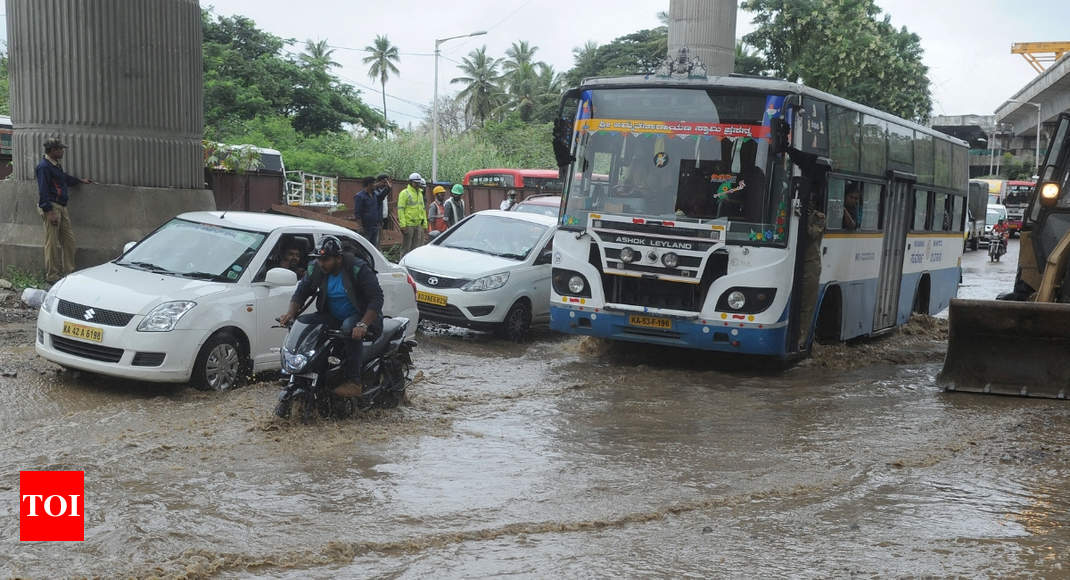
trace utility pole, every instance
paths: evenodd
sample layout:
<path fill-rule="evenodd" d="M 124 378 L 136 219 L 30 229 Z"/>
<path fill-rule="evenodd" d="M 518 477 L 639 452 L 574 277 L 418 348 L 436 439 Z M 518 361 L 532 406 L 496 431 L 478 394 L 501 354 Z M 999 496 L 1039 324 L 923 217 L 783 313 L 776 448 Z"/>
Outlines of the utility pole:
<path fill-rule="evenodd" d="M 431 178 L 431 184 L 435 183 L 437 179 L 438 160 L 437 157 L 438 127 L 438 67 L 440 52 L 440 46 L 447 41 L 454 39 L 485 35 L 487 31 L 479 31 L 468 34 L 455 36 L 435 40 L 434 61 L 434 81 L 433 104 L 433 139 L 432 165 Z"/>

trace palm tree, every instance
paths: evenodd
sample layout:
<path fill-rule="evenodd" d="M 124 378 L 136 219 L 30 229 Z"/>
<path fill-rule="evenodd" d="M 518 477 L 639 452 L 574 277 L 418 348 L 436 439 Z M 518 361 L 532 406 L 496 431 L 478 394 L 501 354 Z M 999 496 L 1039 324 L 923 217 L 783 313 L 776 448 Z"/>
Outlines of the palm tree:
<path fill-rule="evenodd" d="M 502 90 L 498 83 L 501 79 L 498 73 L 498 60 L 488 56 L 486 45 L 470 52 L 468 56 L 462 59 L 461 70 L 464 75 L 451 79 L 450 84 L 460 83 L 465 85 L 463 90 L 458 93 L 457 98 L 465 101 L 465 112 L 471 117 L 478 118 L 481 127 L 485 125 L 485 120 L 501 102 Z"/>
<path fill-rule="evenodd" d="M 506 76 L 511 76 L 520 70 L 534 64 L 534 54 L 538 51 L 538 47 L 529 45 L 528 41 L 521 40 L 517 42 L 513 42 L 510 48 L 506 52 L 506 59 L 501 63 Z"/>
<path fill-rule="evenodd" d="M 339 65 L 340 64 L 332 60 L 334 50 L 329 47 L 326 40 L 322 40 L 315 42 L 307 39 L 304 52 L 299 56 L 299 60 L 305 65 L 311 68 L 322 71 L 326 71 Z"/>
<path fill-rule="evenodd" d="M 383 97 L 383 110 L 384 124 L 387 125 L 387 116 L 385 84 L 391 74 L 399 75 L 399 71 L 395 63 L 400 62 L 398 48 L 392 45 L 385 35 L 377 35 L 373 44 L 364 48 L 371 54 L 363 59 L 364 64 L 371 64 L 369 71 L 369 78 L 380 80 Z"/>

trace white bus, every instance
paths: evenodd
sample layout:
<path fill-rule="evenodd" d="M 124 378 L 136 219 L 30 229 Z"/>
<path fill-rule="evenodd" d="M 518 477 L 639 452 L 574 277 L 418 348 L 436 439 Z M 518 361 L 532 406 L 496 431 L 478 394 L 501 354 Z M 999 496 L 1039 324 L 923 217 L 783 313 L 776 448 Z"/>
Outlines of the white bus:
<path fill-rule="evenodd" d="M 907 120 L 794 83 L 750 77 L 666 78 L 647 76 L 590 79 L 563 95 L 560 118 L 555 124 L 554 149 L 566 181 L 558 231 L 554 240 L 550 327 L 564 333 L 728 352 L 790 358 L 807 353 L 814 337 L 837 341 L 880 332 L 905 323 L 913 312 L 937 313 L 956 295 L 963 243 L 968 175 L 966 143 Z"/>

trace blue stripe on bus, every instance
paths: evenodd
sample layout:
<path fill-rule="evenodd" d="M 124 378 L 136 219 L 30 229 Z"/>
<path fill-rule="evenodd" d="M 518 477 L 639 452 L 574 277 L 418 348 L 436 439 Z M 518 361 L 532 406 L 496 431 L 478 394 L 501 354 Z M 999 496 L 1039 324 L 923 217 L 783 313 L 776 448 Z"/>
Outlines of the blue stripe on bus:
<path fill-rule="evenodd" d="M 629 322 L 629 314 L 581 311 L 562 306 L 551 306 L 551 329 L 563 333 L 593 336 L 616 340 L 744 354 L 780 356 L 784 355 L 787 326 L 766 329 L 729 327 L 713 323 L 703 324 L 684 319 L 673 318 L 671 331 L 665 332 L 633 326 Z M 582 319 L 585 326 L 579 326 Z"/>

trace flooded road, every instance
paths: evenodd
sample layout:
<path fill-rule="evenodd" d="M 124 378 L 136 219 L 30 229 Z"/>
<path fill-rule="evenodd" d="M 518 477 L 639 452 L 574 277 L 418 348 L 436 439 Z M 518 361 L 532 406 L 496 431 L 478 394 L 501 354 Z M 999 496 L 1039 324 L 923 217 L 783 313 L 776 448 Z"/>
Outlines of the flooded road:
<path fill-rule="evenodd" d="M 0 378 L 0 576 L 100 575 L 293 578 L 471 576 L 734 576 L 1067 575 L 1063 562 L 1070 542 L 1070 403 L 942 393 L 934 379 L 941 367 L 946 326 L 924 319 L 885 339 L 819 348 L 814 359 L 784 370 L 717 370 L 703 354 L 556 336 L 544 331 L 527 345 L 510 345 L 478 333 L 442 332 L 421 335 L 410 405 L 341 422 L 296 425 L 270 416 L 278 385 L 272 378 L 228 393 L 201 393 L 188 388 L 75 377 L 33 357 L 32 319 L 0 322 L 0 369 L 18 376 Z M 73 469 L 86 471 L 86 542 L 70 544 L 18 543 L 18 470 Z M 967 253 L 961 296 L 988 298 L 1011 287 L 1017 242 L 1002 262 L 990 265 L 983 251 Z"/>

